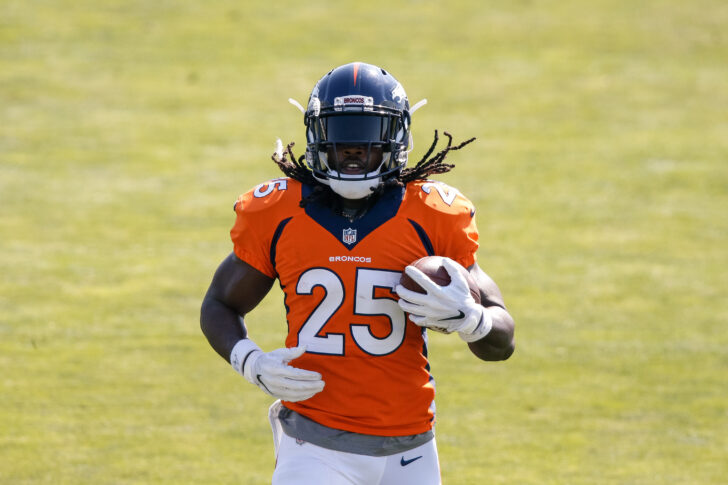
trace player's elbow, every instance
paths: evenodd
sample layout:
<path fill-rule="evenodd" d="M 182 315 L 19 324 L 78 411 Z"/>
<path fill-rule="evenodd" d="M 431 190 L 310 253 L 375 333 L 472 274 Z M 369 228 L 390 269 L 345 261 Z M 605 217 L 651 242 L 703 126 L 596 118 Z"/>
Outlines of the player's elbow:
<path fill-rule="evenodd" d="M 503 350 L 499 359 L 496 359 L 502 361 L 507 360 L 512 356 L 515 350 L 515 342 L 511 341 L 509 345 L 505 348 Z"/>
<path fill-rule="evenodd" d="M 510 334 L 506 344 L 500 347 L 498 354 L 498 358 L 493 360 L 505 361 L 509 359 L 515 351 L 515 338 L 513 334 L 513 328 L 511 327 Z"/>
<path fill-rule="evenodd" d="M 506 345 L 495 345 L 485 340 L 487 339 L 481 339 L 480 341 L 472 342 L 468 344 L 471 352 L 480 359 L 486 361 L 503 361 L 509 359 L 514 352 L 515 348 L 515 345 L 513 341 Z"/>
<path fill-rule="evenodd" d="M 503 361 L 509 359 L 513 354 L 515 350 L 515 324 L 512 317 L 504 308 L 495 306 L 489 308 L 493 321 L 492 331 L 482 339 L 469 344 L 471 352 L 481 359 L 487 361 Z"/>
<path fill-rule="evenodd" d="M 202 302 L 200 309 L 200 327 L 203 334 L 207 335 L 209 332 L 210 325 L 212 322 L 211 314 L 214 313 L 214 301 L 206 295 Z"/>

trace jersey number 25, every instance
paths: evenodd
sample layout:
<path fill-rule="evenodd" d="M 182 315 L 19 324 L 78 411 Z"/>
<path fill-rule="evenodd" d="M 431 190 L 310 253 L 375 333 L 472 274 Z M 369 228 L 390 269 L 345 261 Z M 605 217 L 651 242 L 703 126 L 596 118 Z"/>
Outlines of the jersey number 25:
<path fill-rule="evenodd" d="M 373 335 L 368 324 L 350 324 L 351 338 L 360 349 L 368 354 L 380 356 L 390 354 L 400 347 L 404 340 L 406 324 L 405 315 L 394 299 L 374 296 L 377 288 L 392 289 L 399 281 L 400 273 L 393 271 L 359 268 L 356 276 L 354 314 L 365 316 L 385 316 L 391 321 L 391 332 L 385 338 L 379 338 Z M 298 345 L 306 345 L 309 353 L 336 355 L 344 355 L 346 335 L 339 333 L 322 333 L 323 328 L 344 302 L 345 292 L 343 283 L 338 275 L 330 269 L 318 267 L 307 270 L 300 275 L 296 288 L 297 295 L 312 295 L 314 287 L 323 287 L 326 293 L 323 299 L 309 316 L 298 333 Z"/>

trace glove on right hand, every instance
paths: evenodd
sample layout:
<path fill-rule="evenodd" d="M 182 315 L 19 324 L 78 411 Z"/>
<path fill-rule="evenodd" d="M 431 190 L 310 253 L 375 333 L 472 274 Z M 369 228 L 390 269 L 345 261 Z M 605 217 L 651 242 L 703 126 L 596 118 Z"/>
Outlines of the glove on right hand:
<path fill-rule="evenodd" d="M 282 348 L 266 353 L 261 350 L 254 351 L 248 356 L 243 368 L 243 374 L 246 379 L 260 388 L 265 392 L 275 398 L 292 402 L 305 400 L 322 391 L 325 385 L 321 375 L 317 372 L 301 369 L 287 365 L 290 361 L 302 355 L 306 351 L 304 346 L 290 348 Z"/>

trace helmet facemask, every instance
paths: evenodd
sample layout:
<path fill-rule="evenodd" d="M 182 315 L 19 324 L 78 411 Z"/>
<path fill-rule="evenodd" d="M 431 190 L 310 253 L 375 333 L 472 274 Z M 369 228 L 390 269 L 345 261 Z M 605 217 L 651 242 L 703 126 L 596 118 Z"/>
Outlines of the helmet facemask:
<path fill-rule="evenodd" d="M 378 109 L 367 112 L 359 105 L 357 110 L 343 111 L 330 110 L 317 116 L 309 110 L 306 117 L 307 133 L 307 148 L 306 159 L 316 179 L 325 184 L 330 186 L 333 191 L 347 199 L 358 199 L 366 197 L 384 180 L 393 176 L 403 168 L 407 160 L 407 149 L 409 142 L 409 116 L 406 111 L 402 112 L 390 109 Z M 347 152 L 357 152 L 355 157 L 348 158 Z"/>

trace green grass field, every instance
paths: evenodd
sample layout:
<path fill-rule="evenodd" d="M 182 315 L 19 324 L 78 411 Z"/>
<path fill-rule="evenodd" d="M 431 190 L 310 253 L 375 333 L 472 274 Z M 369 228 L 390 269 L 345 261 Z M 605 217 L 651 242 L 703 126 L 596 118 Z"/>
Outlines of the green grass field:
<path fill-rule="evenodd" d="M 457 187 L 477 204 L 481 237 L 480 264 L 499 284 L 517 324 L 517 351 L 507 363 L 478 362 L 457 338 L 434 335 L 429 352 L 438 385 L 438 439 L 444 484 L 724 484 L 728 475 L 728 71 L 728 3 L 720 0 L 441 2 L 428 1 L 312 2 L 0 0 L 0 484 L 266 484 L 272 474 L 273 452 L 266 416 L 269 399 L 238 376 L 211 350 L 198 328 L 199 304 L 215 268 L 231 249 L 232 204 L 239 193 L 279 173 L 269 158 L 277 137 L 304 145 L 302 117 L 286 100 L 305 102 L 315 81 L 331 67 L 355 60 L 383 65 L 400 78 L 412 102 L 428 97 L 429 104 L 414 116 L 415 158 L 429 145 L 434 129 L 450 131 L 458 140 L 476 135 L 478 142 L 451 157 L 457 169 L 439 178 Z M 278 287 L 248 319 L 252 335 L 266 351 L 281 345 L 285 324 Z"/>

